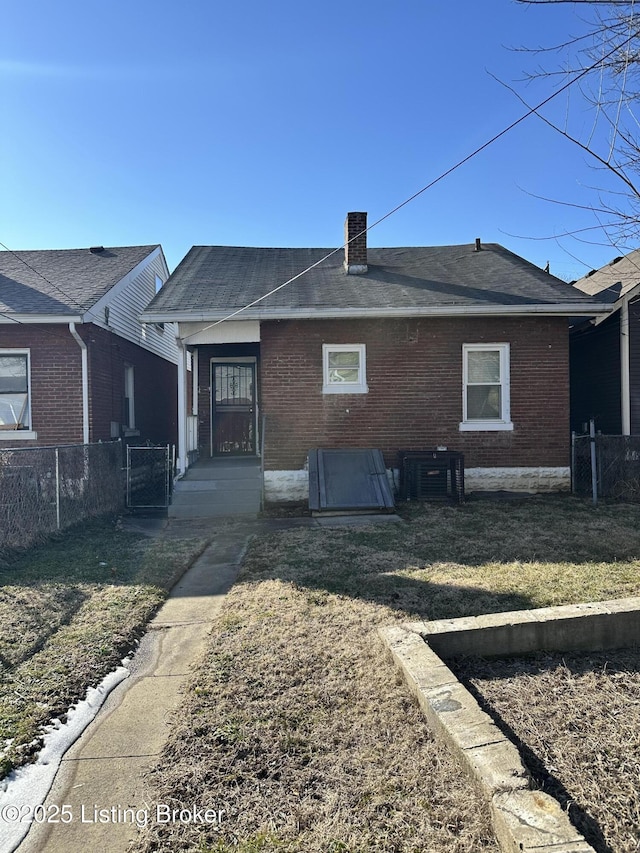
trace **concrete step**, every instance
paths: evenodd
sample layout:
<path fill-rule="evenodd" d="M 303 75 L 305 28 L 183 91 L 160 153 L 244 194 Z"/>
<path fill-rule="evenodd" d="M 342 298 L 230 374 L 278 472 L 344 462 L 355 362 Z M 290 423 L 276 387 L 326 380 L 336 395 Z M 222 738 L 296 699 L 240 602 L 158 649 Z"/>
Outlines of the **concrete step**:
<path fill-rule="evenodd" d="M 260 488 L 250 490 L 225 491 L 209 490 L 203 490 L 174 493 L 172 500 L 173 504 L 189 505 L 190 504 L 209 504 L 213 506 L 224 505 L 228 503 L 252 505 L 256 503 L 260 504 L 261 492 Z"/>
<path fill-rule="evenodd" d="M 260 479 L 261 475 L 261 470 L 259 466 L 243 466 L 237 467 L 229 466 L 219 467 L 206 467 L 189 469 L 183 480 L 187 482 L 194 481 L 215 481 L 219 480 L 228 481 L 238 481 L 246 479 Z"/>
<path fill-rule="evenodd" d="M 250 515 L 255 517 L 261 508 L 261 489 L 254 490 L 222 491 L 211 490 L 174 493 L 172 502 L 168 509 L 168 518 L 210 518 L 240 515 Z"/>
<path fill-rule="evenodd" d="M 182 506 L 176 506 L 172 504 L 169 508 L 168 513 L 169 518 L 193 519 L 204 518 L 220 518 L 240 516 L 255 518 L 259 510 L 259 505 L 257 509 L 250 509 L 245 506 L 235 507 L 232 505 L 228 504 L 223 508 L 214 509 L 210 507 L 202 505 Z"/>
<path fill-rule="evenodd" d="M 233 482 L 226 480 L 179 480 L 174 487 L 174 494 L 186 494 L 192 492 L 223 492 L 230 494 L 241 491 L 250 491 L 261 490 L 261 482 L 260 478 L 234 480 Z"/>

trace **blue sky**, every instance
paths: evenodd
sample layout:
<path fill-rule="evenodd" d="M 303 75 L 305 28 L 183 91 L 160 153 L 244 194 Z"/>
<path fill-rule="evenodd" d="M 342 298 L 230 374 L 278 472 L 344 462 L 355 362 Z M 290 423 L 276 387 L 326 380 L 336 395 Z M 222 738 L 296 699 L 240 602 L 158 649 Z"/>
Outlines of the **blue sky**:
<path fill-rule="evenodd" d="M 461 0 L 457 2 L 330 0 L 315 5 L 283 0 L 223 3 L 212 0 L 114 2 L 107 4 L 28 1 L 5 5 L 0 43 L 0 84 L 2 99 L 0 241 L 12 250 L 162 243 L 171 270 L 193 244 L 335 247 L 342 242 L 342 226 L 347 210 L 366 210 L 374 222 L 521 115 L 524 107 L 488 73 L 520 88 L 526 97 L 539 101 L 553 90 L 551 80 L 518 84 L 539 60 L 509 48 L 561 41 L 582 28 L 570 4 L 539 8 L 520 6 L 510 0 Z M 612 246 L 601 231 L 586 231 L 580 240 L 555 237 L 569 231 L 598 225 L 591 213 L 537 199 L 536 195 L 583 204 L 598 203 L 593 188 L 608 179 L 590 168 L 585 155 L 532 117 L 372 231 L 368 242 L 377 246 L 498 242 L 566 279 L 575 278 L 630 248 Z M 568 99 L 562 95 L 549 109 L 562 117 Z M 589 124 L 575 99 L 571 107 L 577 120 Z"/>

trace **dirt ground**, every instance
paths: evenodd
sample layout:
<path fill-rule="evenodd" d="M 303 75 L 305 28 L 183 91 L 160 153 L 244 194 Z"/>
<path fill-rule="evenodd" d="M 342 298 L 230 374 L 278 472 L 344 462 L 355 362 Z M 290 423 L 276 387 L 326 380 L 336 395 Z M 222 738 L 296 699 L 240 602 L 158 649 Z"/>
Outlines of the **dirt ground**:
<path fill-rule="evenodd" d="M 487 711 L 498 717 L 502 725 L 519 745 L 525 762 L 542 788 L 561 802 L 575 824 L 599 853 L 636 853 L 640 848 L 640 648 L 598 654 L 542 655 L 515 660 L 491 661 L 470 658 L 456 662 L 454 669 L 474 690 Z"/>

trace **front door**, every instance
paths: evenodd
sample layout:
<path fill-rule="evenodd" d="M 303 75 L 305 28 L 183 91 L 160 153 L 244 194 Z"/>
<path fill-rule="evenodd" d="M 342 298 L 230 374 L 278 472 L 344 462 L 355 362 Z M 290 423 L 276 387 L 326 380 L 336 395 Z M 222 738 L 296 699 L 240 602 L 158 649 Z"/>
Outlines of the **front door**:
<path fill-rule="evenodd" d="M 211 363 L 212 413 L 212 455 L 225 454 L 255 454 L 256 449 L 255 372 L 255 362 L 248 363 L 239 361 L 220 362 L 214 361 Z"/>

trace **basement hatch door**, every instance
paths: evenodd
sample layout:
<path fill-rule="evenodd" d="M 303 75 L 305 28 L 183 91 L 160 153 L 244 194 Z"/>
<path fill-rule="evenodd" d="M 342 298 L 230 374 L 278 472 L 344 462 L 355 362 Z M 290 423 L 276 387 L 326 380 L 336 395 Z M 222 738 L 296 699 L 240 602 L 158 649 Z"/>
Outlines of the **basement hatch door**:
<path fill-rule="evenodd" d="M 381 451 L 373 449 L 317 449 L 309 451 L 309 507 L 312 512 L 363 511 L 392 511 L 394 507 L 393 495 L 388 481 L 383 457 Z"/>

